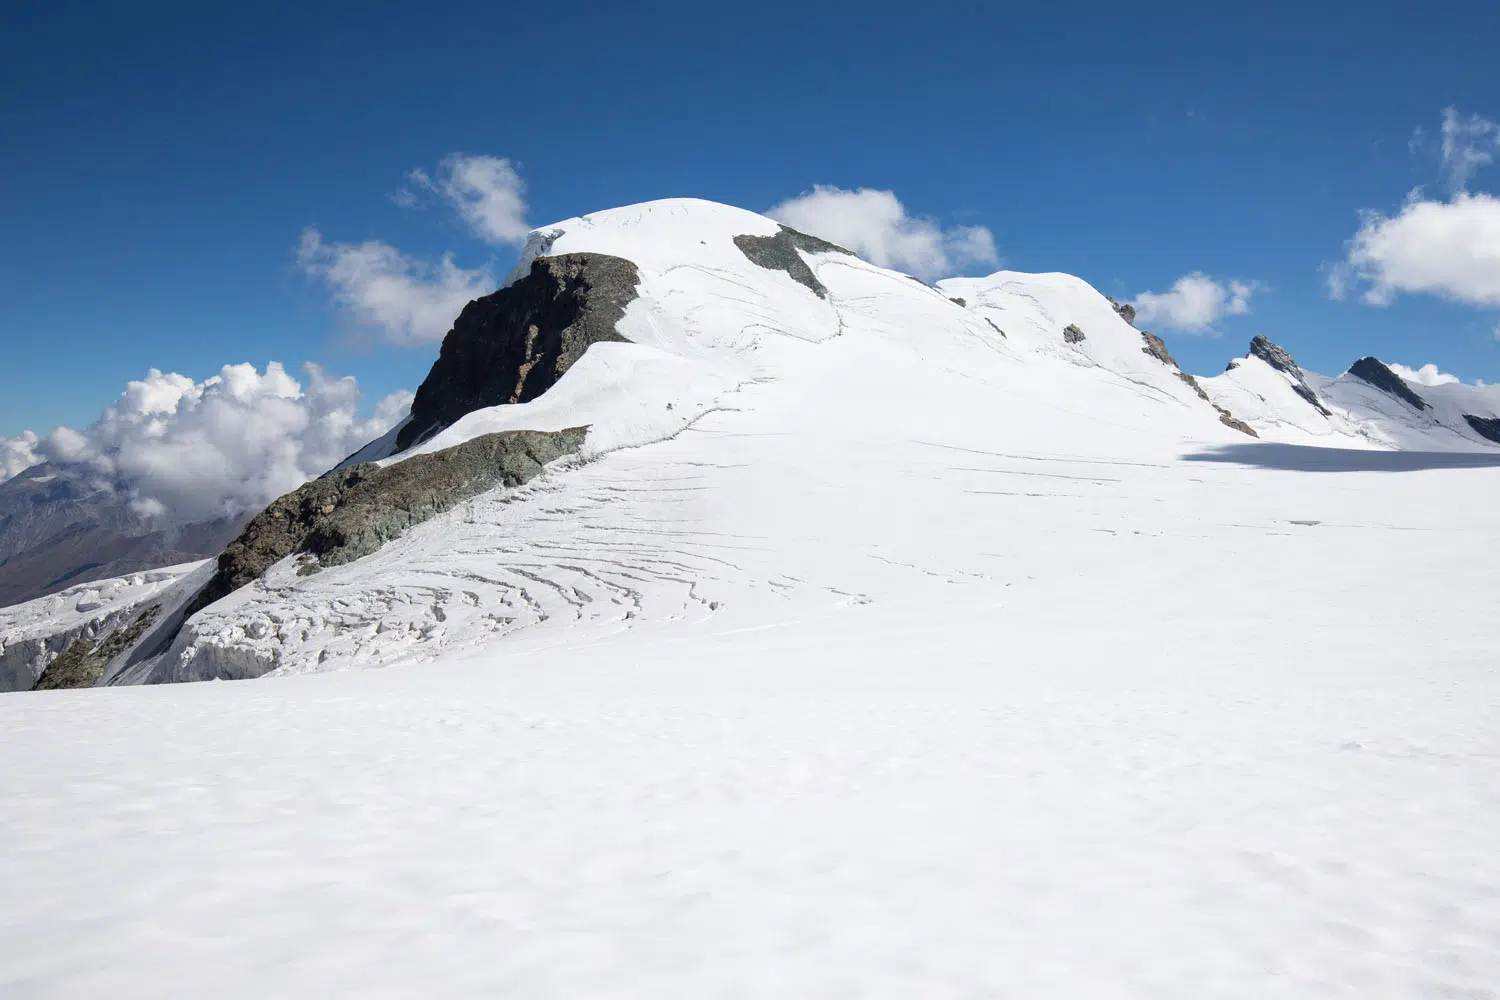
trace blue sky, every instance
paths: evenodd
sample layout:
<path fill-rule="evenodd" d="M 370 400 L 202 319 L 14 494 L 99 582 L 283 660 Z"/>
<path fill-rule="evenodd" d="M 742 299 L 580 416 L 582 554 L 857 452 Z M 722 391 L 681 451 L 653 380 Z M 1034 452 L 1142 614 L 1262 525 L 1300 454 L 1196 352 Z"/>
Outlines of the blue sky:
<path fill-rule="evenodd" d="M 326 270 L 297 256 L 304 230 L 314 226 L 327 247 L 381 240 L 411 260 L 503 274 L 516 250 L 502 239 L 483 239 L 433 191 L 410 182 L 415 167 L 441 189 L 444 158 L 458 152 L 509 159 L 524 185 L 524 218 L 534 225 L 646 198 L 693 195 L 763 210 L 823 185 L 891 191 L 908 212 L 945 228 L 986 226 L 1004 267 L 1075 272 L 1118 299 L 1166 290 L 1198 271 L 1227 291 L 1206 335 L 1154 323 L 1187 369 L 1215 373 L 1258 332 L 1287 345 L 1306 367 L 1335 374 L 1364 352 L 1412 365 L 1433 362 L 1466 379 L 1500 380 L 1500 290 L 1473 251 L 1489 216 L 1460 217 L 1500 187 L 1500 167 L 1484 164 L 1500 102 L 1494 51 L 1500 20 L 1496 5 L 1367 5 L 1357 13 L 1304 11 L 1303 4 L 1009 7 L 995 4 L 449 4 L 424 10 L 410 4 L 105 5 L 11 2 L 0 19 L 0 436 L 89 424 L 128 382 L 153 367 L 202 379 L 228 363 L 314 362 L 358 378 L 367 402 L 422 380 L 437 344 L 401 346 L 333 300 Z M 1363 224 L 1360 210 L 1380 212 L 1341 299 L 1329 295 L 1329 272 Z M 1443 109 L 1453 107 L 1472 170 L 1443 159 Z M 1407 218 L 1403 201 L 1418 186 L 1432 218 Z M 1251 288 L 1234 315 L 1232 280 Z M 391 196 L 404 189 L 419 197 L 405 208 Z"/>

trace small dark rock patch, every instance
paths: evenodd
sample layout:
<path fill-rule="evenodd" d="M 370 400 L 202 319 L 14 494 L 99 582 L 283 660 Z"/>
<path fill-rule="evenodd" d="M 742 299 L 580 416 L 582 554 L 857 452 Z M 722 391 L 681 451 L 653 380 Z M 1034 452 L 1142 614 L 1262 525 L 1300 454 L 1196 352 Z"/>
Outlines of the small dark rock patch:
<path fill-rule="evenodd" d="M 966 307 L 967 304 L 965 299 L 961 297 L 951 297 L 950 301 L 962 307 Z"/>
<path fill-rule="evenodd" d="M 1500 419 L 1479 417 L 1474 415 L 1464 414 L 1464 419 L 1476 433 L 1495 443 L 1500 445 Z"/>
<path fill-rule="evenodd" d="M 92 687 L 99 681 L 111 660 L 134 644 L 156 620 L 161 610 L 160 605 L 152 605 L 142 610 L 130 623 L 119 625 L 102 638 L 79 637 L 54 658 L 37 679 L 33 690 L 54 690 Z"/>
<path fill-rule="evenodd" d="M 1377 388 L 1400 399 L 1419 411 L 1430 408 L 1426 401 L 1411 389 L 1408 384 L 1375 357 L 1364 357 L 1349 368 L 1349 373 Z"/>
<path fill-rule="evenodd" d="M 1064 341 L 1069 344 L 1076 344 L 1084 341 L 1086 336 L 1083 330 L 1075 324 L 1070 323 L 1064 328 L 1063 333 Z"/>
<path fill-rule="evenodd" d="M 1002 337 L 1008 339 L 1008 337 L 1004 330 L 1000 328 L 991 320 L 987 316 L 984 321 L 990 325 L 992 329 Z"/>
<path fill-rule="evenodd" d="M 474 410 L 502 404 L 527 402 L 541 396 L 596 342 L 627 342 L 615 329 L 628 304 L 636 298 L 640 275 L 633 261 L 591 252 L 536 258 L 527 274 L 507 287 L 466 305 L 443 342 L 439 357 L 414 396 L 410 420 L 396 437 L 397 452 L 428 438 Z"/>
<path fill-rule="evenodd" d="M 1134 327 L 1136 316 L 1136 311 L 1133 305 L 1126 303 L 1119 303 L 1111 297 L 1106 297 L 1116 313 L 1130 325 Z"/>
<path fill-rule="evenodd" d="M 1226 409 L 1215 405 L 1215 409 L 1219 412 L 1220 422 L 1229 427 L 1247 435 L 1258 438 L 1258 433 L 1251 426 L 1235 417 Z"/>
<path fill-rule="evenodd" d="M 1191 388 L 1199 398 L 1206 402 L 1211 402 L 1209 397 L 1195 377 L 1180 370 L 1177 371 L 1178 378 Z"/>
<path fill-rule="evenodd" d="M 782 225 L 774 236 L 739 235 L 734 237 L 734 244 L 750 261 L 763 268 L 784 271 L 794 280 L 806 287 L 821 298 L 827 298 L 827 289 L 816 277 L 798 250 L 809 253 L 838 253 L 853 256 L 847 249 Z"/>

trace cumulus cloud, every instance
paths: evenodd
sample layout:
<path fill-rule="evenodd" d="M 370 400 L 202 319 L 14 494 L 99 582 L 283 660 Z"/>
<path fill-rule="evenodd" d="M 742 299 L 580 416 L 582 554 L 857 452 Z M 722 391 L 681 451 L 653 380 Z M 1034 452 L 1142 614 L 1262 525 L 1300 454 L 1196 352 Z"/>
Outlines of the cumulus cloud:
<path fill-rule="evenodd" d="M 1425 386 L 1434 386 L 1461 382 L 1458 377 L 1440 370 L 1436 364 L 1429 363 L 1418 368 L 1413 368 L 1396 363 L 1388 363 L 1386 367 L 1405 380 Z"/>
<path fill-rule="evenodd" d="M 449 253 L 434 266 L 408 257 L 389 244 L 377 240 L 360 243 L 326 243 L 317 229 L 310 227 L 303 232 L 297 258 L 305 272 L 326 282 L 336 301 L 348 309 L 358 321 L 382 330 L 389 343 L 405 346 L 441 340 L 465 304 L 494 290 L 497 281 L 486 269 L 467 270 L 457 266 Z"/>
<path fill-rule="evenodd" d="M 1450 190 L 1454 192 L 1464 191 L 1473 175 L 1479 168 L 1493 163 L 1496 151 L 1500 149 L 1500 125 L 1477 114 L 1462 115 L 1454 107 L 1444 108 L 1441 130 L 1441 157 Z"/>
<path fill-rule="evenodd" d="M 441 340 L 465 304 L 496 289 L 496 278 L 487 268 L 471 269 L 459 268 L 450 252 L 434 264 L 408 256 L 387 242 L 372 240 L 359 243 L 326 242 L 317 228 L 309 227 L 302 234 L 297 257 L 305 273 L 326 282 L 335 299 L 362 324 L 381 330 L 388 342 L 405 347 Z M 531 229 L 526 220 L 525 184 L 511 160 L 483 155 L 453 154 L 444 158 L 433 175 L 418 167 L 407 174 L 412 186 L 395 191 L 390 197 L 400 207 L 413 207 L 421 200 L 418 191 L 436 195 L 451 206 L 476 235 L 490 244 L 522 245 Z"/>
<path fill-rule="evenodd" d="M 1329 288 L 1334 297 L 1342 297 L 1352 289 L 1364 287 L 1363 298 L 1369 305 L 1386 306 L 1400 293 L 1425 293 L 1472 305 L 1500 307 L 1500 199 L 1484 193 L 1458 193 L 1449 201 L 1424 200 L 1416 191 L 1394 216 L 1365 211 L 1359 231 L 1347 242 L 1345 259 L 1330 269 Z"/>
<path fill-rule="evenodd" d="M 435 177 L 420 168 L 410 171 L 409 178 L 417 187 L 437 194 L 449 202 L 477 236 L 488 242 L 501 245 L 523 244 L 531 228 L 526 219 L 525 184 L 511 160 L 483 155 L 452 154 L 441 162 Z M 396 195 L 397 204 L 413 204 L 416 198 L 409 190 Z"/>
<path fill-rule="evenodd" d="M 1134 303 L 1140 324 L 1154 324 L 1189 333 L 1209 333 L 1217 321 L 1226 316 L 1242 315 L 1250 313 L 1250 300 L 1256 288 L 1256 283 L 1237 280 L 1221 281 L 1196 271 L 1176 279 L 1169 291 L 1160 293 L 1144 292 L 1135 297 Z"/>
<path fill-rule="evenodd" d="M 381 399 L 370 417 L 359 416 L 360 394 L 356 379 L 331 377 L 315 364 L 304 365 L 305 385 L 273 361 L 261 372 L 251 364 L 225 365 L 218 374 L 199 383 L 186 376 L 152 369 L 143 380 L 129 382 L 119 398 L 84 432 L 61 426 L 41 441 L 29 433 L 19 440 L 30 440 L 34 460 L 77 466 L 91 474 L 98 487 L 122 492 L 139 514 L 169 523 L 200 521 L 255 509 L 323 472 L 398 422 L 408 411 L 413 394 L 399 391 Z M 21 471 L 5 467 L 7 477 Z"/>
<path fill-rule="evenodd" d="M 844 246 L 877 265 L 906 271 L 928 280 L 953 274 L 956 270 L 974 264 L 995 265 L 998 261 L 994 238 L 988 227 L 962 226 L 944 229 L 931 219 L 911 216 L 893 192 L 865 188 L 849 190 L 819 185 L 810 192 L 778 204 L 766 214 L 792 227 Z"/>
<path fill-rule="evenodd" d="M 36 450 L 38 436 L 29 430 L 14 438 L 0 437 L 0 482 L 7 480 L 42 461 Z"/>

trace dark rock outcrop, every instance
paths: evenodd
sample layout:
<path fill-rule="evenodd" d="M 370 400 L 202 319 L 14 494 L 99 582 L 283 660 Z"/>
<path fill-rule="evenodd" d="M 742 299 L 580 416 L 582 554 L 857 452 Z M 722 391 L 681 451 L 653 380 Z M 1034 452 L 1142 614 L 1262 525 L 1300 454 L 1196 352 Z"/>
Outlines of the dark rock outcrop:
<path fill-rule="evenodd" d="M 1174 368 L 1181 368 L 1170 354 L 1163 339 L 1147 331 L 1142 331 L 1142 335 L 1145 345 L 1142 349 L 1144 353 Z"/>
<path fill-rule="evenodd" d="M 1255 335 L 1250 344 L 1250 353 L 1275 369 L 1284 373 L 1299 381 L 1305 377 L 1300 367 L 1286 350 L 1262 335 Z"/>
<path fill-rule="evenodd" d="M 1176 374 L 1178 378 L 1191 388 L 1199 398 L 1206 402 L 1211 402 L 1210 398 L 1195 377 L 1179 370 Z"/>
<path fill-rule="evenodd" d="M 961 307 L 966 307 L 967 304 L 965 299 L 961 297 L 951 297 L 950 300 Z"/>
<path fill-rule="evenodd" d="M 1134 306 L 1128 303 L 1122 303 L 1118 302 L 1111 297 L 1107 297 L 1110 304 L 1117 314 L 1129 324 L 1135 326 L 1136 312 Z"/>
<path fill-rule="evenodd" d="M 370 554 L 411 527 L 451 509 L 464 500 L 498 486 L 518 486 L 532 479 L 551 461 L 576 451 L 584 440 L 586 428 L 578 427 L 556 432 L 511 431 L 485 435 L 433 453 L 414 456 L 387 467 L 364 463 L 337 470 L 276 500 L 252 520 L 219 557 L 216 574 L 193 601 L 185 617 L 260 577 L 275 563 L 295 552 L 316 556 L 318 566 L 340 565 Z"/>
<path fill-rule="evenodd" d="M 1374 357 L 1364 357 L 1351 366 L 1348 372 L 1377 388 L 1400 399 L 1419 411 L 1429 409 L 1429 404 L 1409 387 L 1405 381 Z"/>
<path fill-rule="evenodd" d="M 1479 417 L 1474 415 L 1464 414 L 1464 419 L 1476 433 L 1495 443 L 1500 445 L 1500 419 Z"/>
<path fill-rule="evenodd" d="M 160 613 L 160 605 L 154 604 L 142 610 L 127 623 L 119 625 L 102 637 L 78 637 L 49 663 L 37 679 L 34 690 L 49 690 L 91 687 L 97 683 L 112 659 L 133 645 L 156 620 Z"/>
<path fill-rule="evenodd" d="M 1332 414 L 1322 403 L 1306 381 L 1305 375 L 1300 367 L 1286 350 L 1262 335 L 1257 335 L 1252 340 L 1250 346 L 1251 355 L 1260 359 L 1274 369 L 1283 373 L 1291 379 L 1294 392 L 1326 417 Z"/>
<path fill-rule="evenodd" d="M 1247 435 L 1258 438 L 1258 432 L 1245 422 L 1234 417 L 1230 411 L 1215 404 L 1215 408 L 1219 414 L 1220 422 L 1229 427 Z"/>
<path fill-rule="evenodd" d="M 827 289 L 816 277 L 798 250 L 810 253 L 839 253 L 852 256 L 851 252 L 840 246 L 782 225 L 774 236 L 739 235 L 734 237 L 734 243 L 749 260 L 762 268 L 784 271 L 794 280 L 808 288 L 821 298 L 827 298 Z"/>
<path fill-rule="evenodd" d="M 615 326 L 637 294 L 639 274 L 633 261 L 590 252 L 536 258 L 527 274 L 505 288 L 467 304 L 443 341 L 439 357 L 414 396 L 410 420 L 396 437 L 397 452 L 430 437 L 472 411 L 500 404 L 529 402 L 548 390 L 595 342 L 625 342 Z"/>
<path fill-rule="evenodd" d="M 1087 338 L 1083 330 L 1075 324 L 1070 323 L 1064 328 L 1063 333 L 1064 341 L 1069 344 L 1074 344 L 1082 342 Z"/>
<path fill-rule="evenodd" d="M 1142 347 L 1142 352 L 1174 369 L 1177 377 L 1194 391 L 1199 398 L 1208 403 L 1209 397 L 1195 377 L 1182 371 L 1176 360 L 1169 352 L 1163 339 L 1147 331 L 1142 331 L 1142 338 L 1146 345 Z"/>
<path fill-rule="evenodd" d="M 1147 331 L 1141 331 L 1145 346 L 1141 349 L 1144 353 L 1175 369 L 1176 376 L 1202 400 L 1213 406 L 1223 424 L 1250 436 L 1258 438 L 1258 433 L 1250 425 L 1235 417 L 1229 410 L 1214 403 L 1195 377 L 1183 371 L 1169 352 L 1163 339 Z"/>

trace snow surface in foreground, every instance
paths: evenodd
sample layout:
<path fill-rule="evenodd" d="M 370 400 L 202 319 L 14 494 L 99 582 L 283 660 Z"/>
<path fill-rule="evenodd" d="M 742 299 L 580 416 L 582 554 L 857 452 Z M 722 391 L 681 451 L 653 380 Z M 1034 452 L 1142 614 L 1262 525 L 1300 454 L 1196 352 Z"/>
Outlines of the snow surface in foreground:
<path fill-rule="evenodd" d="M 0 907 L 0 994 L 9 997 L 173 996 L 880 997 L 1480 997 L 1500 983 L 1500 715 L 1493 592 L 1495 468 L 1311 473 L 1210 462 L 1072 464 L 912 447 L 890 473 L 889 530 L 847 567 L 870 601 L 841 607 L 779 597 L 760 609 L 650 624 L 576 645 L 538 629 L 462 659 L 265 681 L 6 696 L 0 700 L 0 806 L 11 849 Z M 924 520 L 917 456 L 973 507 Z M 759 547 L 748 522 L 741 538 L 696 539 L 702 557 L 743 561 Z M 773 497 L 746 496 L 746 522 Z M 643 461 L 634 488 L 652 486 Z"/>
<path fill-rule="evenodd" d="M 927 997 L 1338 998 L 1492 996 L 1500 979 L 1500 624 L 1493 613 L 1500 455 L 1296 448 L 1234 433 L 1083 283 L 1061 276 L 1002 276 L 1003 289 L 968 286 L 965 307 L 918 283 L 839 256 L 813 261 L 830 299 L 714 250 L 704 270 L 643 262 L 643 306 L 630 318 L 701 363 L 646 383 L 694 413 L 669 439 L 600 453 L 421 525 L 371 557 L 307 577 L 280 571 L 202 612 L 192 639 L 206 663 L 262 656 L 283 675 L 259 681 L 0 696 L 0 817 L 10 848 L 0 900 L 0 997 Z M 570 390 L 600 406 L 640 354 L 624 351 Z M 746 309 L 792 310 L 781 327 L 753 327 L 716 308 L 736 288 Z M 610 433 L 668 419 L 639 405 Z M 1067 322 L 1087 330 L 1082 346 L 1061 341 Z"/>

